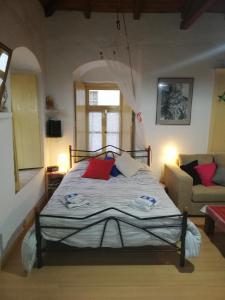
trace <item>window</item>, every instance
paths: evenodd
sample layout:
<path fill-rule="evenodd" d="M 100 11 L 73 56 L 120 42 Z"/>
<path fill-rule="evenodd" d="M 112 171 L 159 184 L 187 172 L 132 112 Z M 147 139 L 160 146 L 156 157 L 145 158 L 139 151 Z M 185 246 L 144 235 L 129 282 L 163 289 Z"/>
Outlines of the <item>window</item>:
<path fill-rule="evenodd" d="M 118 147 L 130 150 L 132 147 L 133 130 L 132 117 L 132 111 L 122 97 L 121 93 L 117 86 L 113 84 L 93 84 L 75 83 L 76 90 L 75 94 L 76 102 L 76 120 L 75 124 L 76 130 L 76 149 L 85 149 L 93 151 L 108 145 L 112 145 Z"/>
<path fill-rule="evenodd" d="M 120 147 L 121 135 L 121 129 L 120 131 L 121 123 L 121 94 L 118 88 L 112 89 L 104 89 L 103 85 L 100 89 L 92 89 L 87 87 L 86 93 L 87 97 L 86 101 L 87 105 L 88 123 L 87 121 L 88 144 L 88 150 L 96 150 L 104 146 L 109 145 Z"/>
<path fill-rule="evenodd" d="M 102 137 L 103 133 L 102 126 L 102 113 L 100 112 L 89 112 L 88 115 L 88 149 L 91 150 L 96 150 L 102 147 L 102 143 L 103 139 Z"/>

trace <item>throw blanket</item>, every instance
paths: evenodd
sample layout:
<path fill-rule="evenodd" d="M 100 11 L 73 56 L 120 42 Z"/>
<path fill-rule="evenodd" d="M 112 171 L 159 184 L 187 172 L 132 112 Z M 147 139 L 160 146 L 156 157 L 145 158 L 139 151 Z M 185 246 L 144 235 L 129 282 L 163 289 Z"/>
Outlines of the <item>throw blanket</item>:
<path fill-rule="evenodd" d="M 33 226 L 27 233 L 23 241 L 21 250 L 23 269 L 28 273 L 30 273 L 34 265 L 36 258 L 36 241 L 35 230 Z M 191 257 L 195 257 L 199 255 L 201 242 L 201 237 L 200 233 L 198 229 L 192 222 L 188 221 L 188 229 L 186 234 L 185 253 L 186 258 Z"/>
<path fill-rule="evenodd" d="M 35 262 L 36 256 L 36 241 L 35 230 L 34 225 L 33 227 L 29 229 L 24 238 L 22 244 L 21 250 L 22 262 L 24 270 L 28 273 L 30 273 Z"/>
<path fill-rule="evenodd" d="M 198 229 L 193 223 L 188 220 L 188 229 L 186 233 L 185 246 L 185 255 L 187 258 L 190 257 L 195 257 L 199 255 L 200 251 L 201 239 L 201 235 Z"/>

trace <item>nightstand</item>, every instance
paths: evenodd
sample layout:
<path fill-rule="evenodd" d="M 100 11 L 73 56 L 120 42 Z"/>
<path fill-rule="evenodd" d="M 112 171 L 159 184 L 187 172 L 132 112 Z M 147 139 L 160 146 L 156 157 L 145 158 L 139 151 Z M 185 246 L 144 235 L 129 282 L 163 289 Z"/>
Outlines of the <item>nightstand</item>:
<path fill-rule="evenodd" d="M 163 188 L 166 193 L 168 192 L 167 188 L 165 184 L 161 182 L 159 182 L 160 186 Z"/>
<path fill-rule="evenodd" d="M 57 188 L 61 182 L 63 178 L 65 175 L 66 174 L 58 171 L 55 172 L 46 172 L 46 183 L 47 199 L 51 199 L 50 198 Z"/>

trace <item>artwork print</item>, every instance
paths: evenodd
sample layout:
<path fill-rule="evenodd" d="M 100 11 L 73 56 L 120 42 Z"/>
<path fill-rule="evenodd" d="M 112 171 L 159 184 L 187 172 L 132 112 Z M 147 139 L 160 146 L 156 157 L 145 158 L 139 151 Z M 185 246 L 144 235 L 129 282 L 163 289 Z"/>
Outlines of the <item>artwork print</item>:
<path fill-rule="evenodd" d="M 156 123 L 162 125 L 190 125 L 191 119 L 192 94 L 193 86 L 193 78 L 160 78 L 158 81 L 157 108 Z"/>

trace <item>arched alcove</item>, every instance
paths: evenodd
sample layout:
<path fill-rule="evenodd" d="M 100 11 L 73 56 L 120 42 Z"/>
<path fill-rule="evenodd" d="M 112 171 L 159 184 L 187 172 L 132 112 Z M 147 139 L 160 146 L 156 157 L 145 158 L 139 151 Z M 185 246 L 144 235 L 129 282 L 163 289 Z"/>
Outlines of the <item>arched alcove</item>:
<path fill-rule="evenodd" d="M 84 64 L 77 67 L 73 73 L 73 78 L 75 90 L 75 112 L 76 116 L 75 133 L 75 143 L 76 147 L 82 149 L 95 150 L 109 144 L 126 149 L 130 149 L 133 148 L 134 140 L 134 126 L 132 116 L 132 106 L 127 100 L 123 87 L 130 88 L 130 67 L 118 61 L 102 60 L 96 60 Z M 100 122 L 101 131 L 98 136 L 91 133 L 92 127 L 90 124 L 91 117 L 93 123 Z M 112 134 L 109 126 L 110 122 L 115 122 L 113 126 L 118 130 Z M 95 100 L 90 100 L 93 94 L 95 94 Z M 94 104 L 90 104 L 92 101 L 98 101 Z M 133 90 L 130 90 L 130 94 L 132 94 Z M 95 109 L 98 113 L 94 113 Z M 91 105 L 97 106 L 94 108 Z M 119 99 L 115 100 L 117 96 Z M 108 99 L 111 99 L 108 103 Z"/>
<path fill-rule="evenodd" d="M 85 75 L 86 74 L 91 71 L 96 69 L 103 68 L 107 68 L 107 64 L 105 60 L 98 60 L 89 62 L 86 63 L 81 65 L 74 70 L 73 74 L 73 78 L 75 81 L 78 80 L 82 79 Z"/>
<path fill-rule="evenodd" d="M 12 55 L 11 64 L 11 69 L 14 70 L 21 70 L 38 73 L 41 72 L 41 68 L 39 63 L 36 57 L 31 50 L 30 50 L 26 47 L 19 47 L 15 49 L 14 50 Z"/>
<path fill-rule="evenodd" d="M 109 68 L 109 64 L 113 64 L 113 61 L 107 61 L 103 59 L 101 60 L 97 60 L 88 62 L 77 67 L 73 72 L 73 77 L 74 81 L 87 81 L 106 82 L 111 82 L 118 83 L 117 79 L 115 78 Z M 123 70 L 124 73 L 129 74 L 130 74 L 130 67 L 123 63 L 118 61 L 115 62 L 119 70 Z M 137 83 L 138 79 L 138 74 L 134 69 L 133 71 L 133 75 Z"/>

